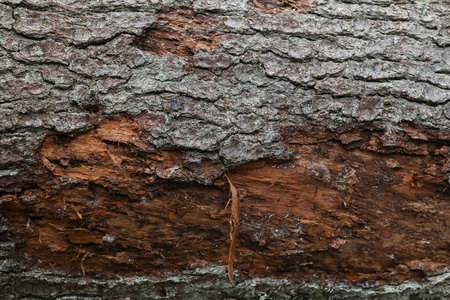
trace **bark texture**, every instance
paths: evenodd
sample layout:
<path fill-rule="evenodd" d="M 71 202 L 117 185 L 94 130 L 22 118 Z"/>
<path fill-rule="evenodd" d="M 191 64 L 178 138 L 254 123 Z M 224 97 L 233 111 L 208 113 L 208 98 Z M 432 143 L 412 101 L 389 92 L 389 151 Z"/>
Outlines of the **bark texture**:
<path fill-rule="evenodd" d="M 62 1 L 40 0 L 0 0 L 0 296 L 5 299 L 240 299 L 373 299 L 450 298 L 450 39 L 450 2 L 429 0 L 249 0 L 144 0 Z M 239 202 L 234 211 L 225 207 L 230 197 L 230 187 L 236 187 Z M 229 257 L 234 258 L 235 288 L 230 285 L 226 271 Z"/>

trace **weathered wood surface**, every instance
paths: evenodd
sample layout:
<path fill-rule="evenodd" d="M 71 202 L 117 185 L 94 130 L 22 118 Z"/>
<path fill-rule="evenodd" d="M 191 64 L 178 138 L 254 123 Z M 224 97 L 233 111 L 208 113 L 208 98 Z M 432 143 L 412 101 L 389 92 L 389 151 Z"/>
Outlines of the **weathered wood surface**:
<path fill-rule="evenodd" d="M 304 297 L 366 298 L 384 295 L 396 299 L 449 297 L 450 233 L 450 20 L 449 1 L 312 1 L 205 1 L 61 1 L 1 0 L 0 5 L 0 275 L 0 295 L 6 299 L 83 297 L 87 299 L 139 298 L 210 298 L 300 299 Z M 230 244 L 230 208 L 224 209 L 230 195 L 225 172 L 238 191 L 240 223 L 234 261 L 236 287 L 232 288 L 226 274 Z"/>

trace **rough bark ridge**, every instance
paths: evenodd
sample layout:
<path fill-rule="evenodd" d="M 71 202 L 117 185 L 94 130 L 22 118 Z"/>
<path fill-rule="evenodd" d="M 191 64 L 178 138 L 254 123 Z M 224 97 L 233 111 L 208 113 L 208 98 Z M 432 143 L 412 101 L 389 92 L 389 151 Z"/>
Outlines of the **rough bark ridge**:
<path fill-rule="evenodd" d="M 429 0 L 285 0 L 144 0 L 63 1 L 41 0 L 0 0 L 0 297 L 7 299 L 117 299 L 123 297 L 169 299 L 237 299 L 369 298 L 382 296 L 395 299 L 449 297 L 450 191 L 450 2 Z M 240 195 L 240 230 L 236 245 L 235 288 L 227 281 L 226 267 L 229 250 L 229 209 L 224 211 L 230 187 L 222 175 L 226 172 Z"/>

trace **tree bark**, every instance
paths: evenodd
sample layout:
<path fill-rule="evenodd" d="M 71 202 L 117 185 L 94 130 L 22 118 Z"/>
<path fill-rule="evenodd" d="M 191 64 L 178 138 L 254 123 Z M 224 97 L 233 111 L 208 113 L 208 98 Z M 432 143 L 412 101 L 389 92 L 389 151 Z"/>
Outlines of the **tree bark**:
<path fill-rule="evenodd" d="M 4 299 L 286 299 L 370 299 L 450 298 L 450 49 L 450 2 L 429 0 L 296 0 L 198 0 L 96 1 L 0 0 L 0 296 Z"/>

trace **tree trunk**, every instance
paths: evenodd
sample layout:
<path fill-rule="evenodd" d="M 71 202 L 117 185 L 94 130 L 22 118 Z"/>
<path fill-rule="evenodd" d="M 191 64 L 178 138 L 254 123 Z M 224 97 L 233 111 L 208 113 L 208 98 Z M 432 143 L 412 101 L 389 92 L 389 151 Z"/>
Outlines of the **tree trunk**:
<path fill-rule="evenodd" d="M 152 0 L 142 1 L 106 0 L 100 1 L 0 0 L 0 297 L 4 299 L 360 299 L 381 297 L 388 299 L 450 298 L 450 2 L 445 0 L 296 0 Z"/>

